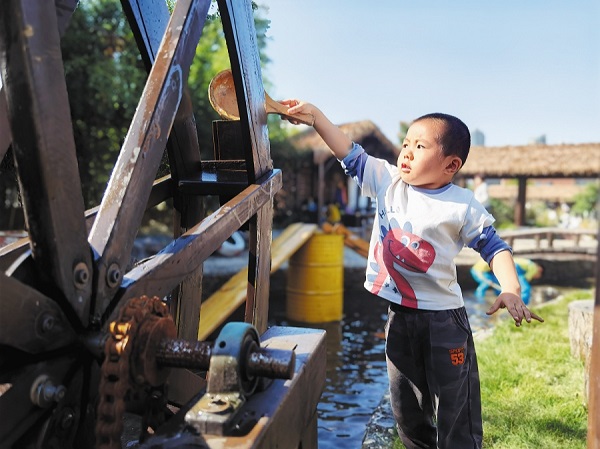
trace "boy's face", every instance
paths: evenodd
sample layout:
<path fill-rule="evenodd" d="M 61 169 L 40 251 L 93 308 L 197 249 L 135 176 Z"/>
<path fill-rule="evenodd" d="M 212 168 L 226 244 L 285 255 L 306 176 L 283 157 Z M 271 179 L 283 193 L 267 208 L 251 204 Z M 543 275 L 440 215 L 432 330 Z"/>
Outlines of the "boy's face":
<path fill-rule="evenodd" d="M 444 125 L 434 120 L 424 119 L 412 124 L 409 129 L 402 145 L 402 149 L 397 164 L 403 181 L 414 186 L 429 189 L 437 189 L 449 183 L 462 164 L 459 156 L 444 156 L 439 141 L 444 131 Z"/>

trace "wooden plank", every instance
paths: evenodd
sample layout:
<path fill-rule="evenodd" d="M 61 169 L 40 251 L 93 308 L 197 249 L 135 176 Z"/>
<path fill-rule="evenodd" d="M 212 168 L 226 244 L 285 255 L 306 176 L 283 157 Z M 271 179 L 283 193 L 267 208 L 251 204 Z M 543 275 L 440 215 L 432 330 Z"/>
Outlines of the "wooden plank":
<path fill-rule="evenodd" d="M 60 348 L 76 341 L 76 335 L 58 304 L 53 300 L 47 297 L 30 286 L 22 283 L 16 279 L 0 272 L 0 283 L 2 287 L 2 295 L 0 319 L 0 345 L 19 349 L 32 354 L 36 354 Z"/>
<path fill-rule="evenodd" d="M 264 205 L 250 221 L 250 230 L 248 284 L 245 317 L 245 321 L 252 324 L 261 335 L 267 328 L 269 301 L 270 275 L 273 205 L 273 200 Z"/>
<path fill-rule="evenodd" d="M 30 242 L 29 237 L 25 237 L 15 242 L 0 248 L 0 271 L 7 271 L 15 261 L 29 249 Z M 172 185 L 170 177 L 168 175 L 154 181 L 153 187 L 145 210 L 147 210 L 158 205 L 172 196 Z M 86 210 L 85 214 L 86 228 L 89 232 L 94 222 L 98 211 L 98 205 L 96 207 Z"/>
<path fill-rule="evenodd" d="M 229 54 L 240 115 L 240 124 L 245 147 L 252 150 L 246 153 L 246 159 L 250 181 L 272 169 L 267 124 L 267 116 L 265 108 L 265 96 L 261 73 L 260 58 L 258 50 L 252 5 L 251 0 L 217 0 L 218 4 Z"/>
<path fill-rule="evenodd" d="M 597 263 L 596 268 L 594 314 L 593 335 L 589 379 L 588 418 L 587 449 L 600 449 L 600 349 L 600 310 L 600 288 L 597 287 L 600 285 L 600 263 Z M 597 260 L 600 262 L 600 245 L 597 249 Z"/>
<path fill-rule="evenodd" d="M 248 268 L 246 267 L 230 278 L 225 284 L 202 303 L 198 336 L 198 340 L 205 340 L 210 335 L 238 308 L 243 304 L 246 299 L 247 294 Z M 271 249 L 271 273 L 277 271 L 285 261 L 301 247 L 312 235 L 317 229 L 316 224 L 295 223 L 287 227 L 273 242 Z"/>
<path fill-rule="evenodd" d="M 137 108 L 102 201 L 98 215 L 90 234 L 90 242 L 100 256 L 97 266 L 98 274 L 95 283 L 97 294 L 95 309 L 96 315 L 103 315 L 113 295 L 120 283 L 120 279 L 129 260 L 131 251 L 166 143 L 182 98 L 189 70 L 210 4 L 209 0 L 194 2 L 190 0 L 180 0 L 176 4 L 166 32 L 170 38 L 163 40 Z"/>
<path fill-rule="evenodd" d="M 340 223 L 333 225 L 325 221 L 322 225 L 322 229 L 327 233 L 333 233 L 345 236 L 344 237 L 344 245 L 353 250 L 362 256 L 368 258 L 369 247 L 369 243 L 352 232 Z"/>
<path fill-rule="evenodd" d="M 272 266 L 271 271 L 272 273 L 278 270 L 284 262 L 288 260 L 290 256 L 296 252 L 317 230 L 317 225 L 312 223 L 295 223 L 290 225 L 273 241 L 272 250 Z"/>
<path fill-rule="evenodd" d="M 69 105 L 60 48 L 59 24 L 54 3 L 29 0 L 12 0 L 3 2 L 0 14 L 0 63 L 3 67 L 7 108 L 12 134 L 12 144 L 27 222 L 35 264 L 43 281 L 55 285 L 63 294 L 83 324 L 87 325 L 92 287 L 92 262 L 84 219 L 84 204 L 80 181 Z"/>
<path fill-rule="evenodd" d="M 6 98 L 4 91 L 4 87 L 0 78 L 0 161 L 3 159 L 9 147 L 12 140 L 12 136 L 9 125 Z M 55 0 L 57 23 L 60 36 L 62 36 L 74 11 L 76 8 L 79 0 Z"/>

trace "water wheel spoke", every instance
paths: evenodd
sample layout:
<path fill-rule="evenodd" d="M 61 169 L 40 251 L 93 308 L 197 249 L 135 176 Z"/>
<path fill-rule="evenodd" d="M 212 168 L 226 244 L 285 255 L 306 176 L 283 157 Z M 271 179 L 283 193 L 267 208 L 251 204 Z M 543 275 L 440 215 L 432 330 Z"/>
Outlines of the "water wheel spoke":
<path fill-rule="evenodd" d="M 167 37 L 163 40 L 114 169 L 90 235 L 90 242 L 99 255 L 96 314 L 102 315 L 119 285 L 120 276 L 129 261 L 129 257 L 163 153 L 169 133 L 179 106 L 196 45 L 199 39 L 210 3 L 206 0 L 202 2 L 178 1 L 169 23 L 166 33 Z"/>
<path fill-rule="evenodd" d="M 0 315 L 0 345 L 6 345 L 32 354 L 57 349 L 74 341 L 76 336 L 58 304 L 31 287 L 0 272 L 0 279 L 2 283 L 3 299 L 1 303 L 2 311 Z"/>
<path fill-rule="evenodd" d="M 0 35 L 0 58 L 5 69 L 7 108 L 12 130 L 13 148 L 18 175 L 21 182 L 21 195 L 28 220 L 33 254 L 39 272 L 57 286 L 67 299 L 83 324 L 87 324 L 87 318 L 91 293 L 91 258 L 84 218 L 84 206 L 79 175 L 66 86 L 60 48 L 59 28 L 54 3 L 12 0 L 3 5 L 0 21 L 5 32 Z"/>

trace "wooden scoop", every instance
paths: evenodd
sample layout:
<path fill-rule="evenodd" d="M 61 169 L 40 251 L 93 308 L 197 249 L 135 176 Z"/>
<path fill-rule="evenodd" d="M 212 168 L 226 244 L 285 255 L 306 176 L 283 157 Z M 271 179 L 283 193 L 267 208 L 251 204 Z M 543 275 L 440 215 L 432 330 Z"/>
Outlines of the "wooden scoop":
<path fill-rule="evenodd" d="M 211 80 L 208 91 L 209 95 L 209 100 L 213 108 L 223 119 L 232 120 L 239 120 L 239 112 L 235 88 L 231 69 L 227 69 L 220 72 Z M 266 113 L 270 114 L 274 113 L 310 126 L 314 125 L 314 116 L 311 114 L 302 114 L 302 113 L 291 115 L 287 114 L 287 107 L 275 101 L 265 91 Z"/>

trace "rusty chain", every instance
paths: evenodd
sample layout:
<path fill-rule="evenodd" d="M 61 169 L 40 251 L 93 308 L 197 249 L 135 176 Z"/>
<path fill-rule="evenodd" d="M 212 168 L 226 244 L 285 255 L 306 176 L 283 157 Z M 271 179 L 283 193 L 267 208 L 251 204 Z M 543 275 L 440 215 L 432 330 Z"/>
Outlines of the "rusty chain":
<path fill-rule="evenodd" d="M 165 318 L 169 316 L 166 305 L 157 297 L 150 298 L 144 296 L 137 298 L 132 298 L 121 310 L 117 319 L 110 323 L 108 336 L 104 349 L 105 357 L 101 367 L 101 376 L 99 386 L 99 401 L 97 409 L 96 434 L 96 449 L 121 449 L 121 435 L 123 431 L 123 418 L 126 407 L 126 397 L 129 392 L 136 387 L 143 386 L 146 381 L 142 375 L 136 375 L 136 379 L 132 379 L 132 358 L 135 345 L 144 323 L 155 318 Z M 161 423 L 156 418 L 157 408 L 166 404 L 166 393 L 161 401 L 157 401 L 153 397 L 149 403 L 155 407 L 149 407 L 143 417 L 142 423 L 150 423 L 153 427 Z M 146 342 L 144 338 L 140 338 L 138 344 L 143 346 Z M 153 391 L 157 391 L 156 386 Z"/>

